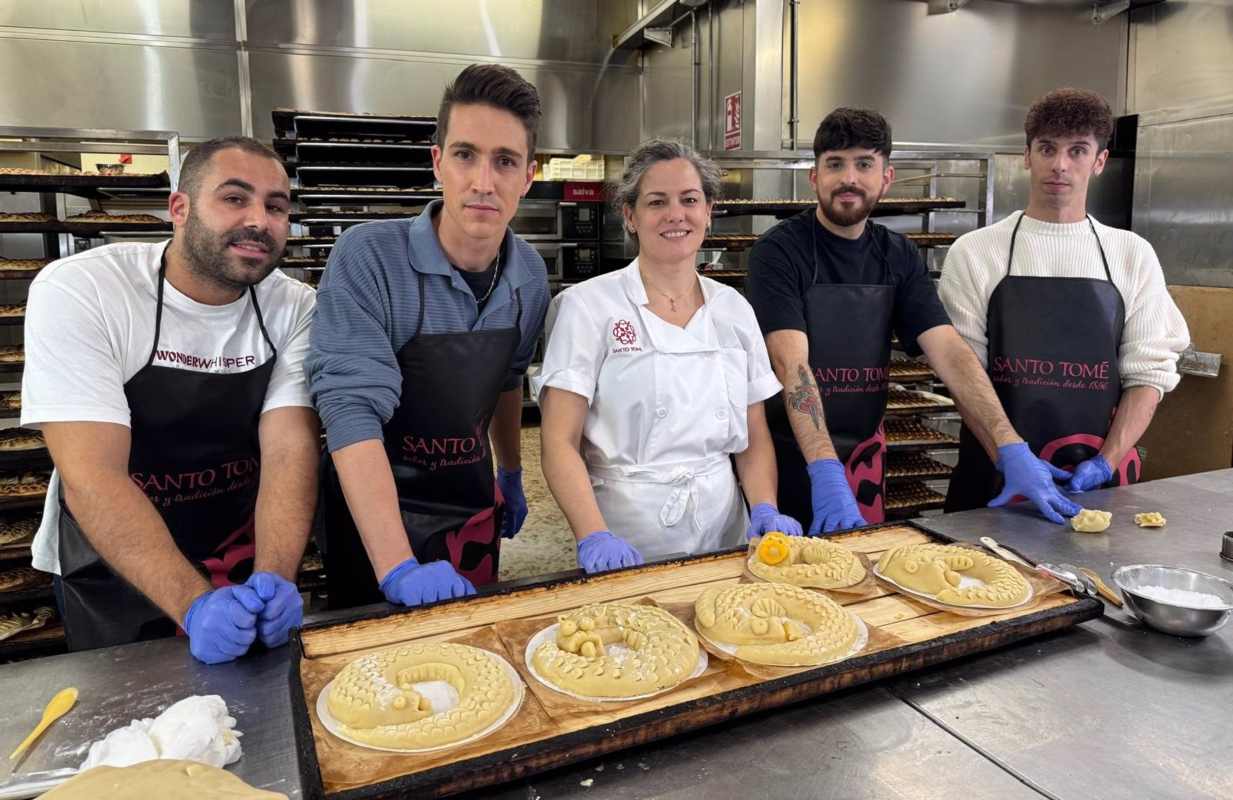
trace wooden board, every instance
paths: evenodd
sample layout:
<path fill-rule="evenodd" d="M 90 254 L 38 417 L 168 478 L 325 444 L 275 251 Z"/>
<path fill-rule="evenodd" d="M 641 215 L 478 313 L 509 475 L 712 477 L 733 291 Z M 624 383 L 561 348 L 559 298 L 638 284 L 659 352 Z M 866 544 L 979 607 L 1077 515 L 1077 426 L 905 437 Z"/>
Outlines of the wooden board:
<path fill-rule="evenodd" d="M 713 658 L 704 674 L 662 695 L 641 701 L 579 707 L 577 701 L 562 702 L 527 673 L 516 633 L 552 621 L 556 614 L 593 602 L 651 600 L 684 618 L 696 597 L 707 587 L 741 582 L 747 553 L 742 549 L 584 578 L 567 579 L 415 609 L 378 614 L 343 623 L 310 626 L 293 634 L 291 675 L 293 715 L 304 793 L 311 798 L 437 797 L 517 779 L 545 770 L 931 665 L 1070 626 L 1101 614 L 1101 603 L 1060 594 L 1043 594 L 1028 608 L 989 617 L 966 617 L 933 609 L 879 586 L 861 595 L 832 595 L 870 626 L 870 644 L 854 658 L 822 667 L 769 672 Z M 505 657 L 519 672 L 529 687 L 522 707 L 504 729 L 458 750 L 420 756 L 385 753 L 349 745 L 326 732 L 314 713 L 320 691 L 348 662 L 367 652 L 407 641 L 460 640 L 483 646 Z M 950 540 L 911 525 L 887 525 L 841 534 L 837 540 L 874 561 L 888 548 L 901 543 Z"/>

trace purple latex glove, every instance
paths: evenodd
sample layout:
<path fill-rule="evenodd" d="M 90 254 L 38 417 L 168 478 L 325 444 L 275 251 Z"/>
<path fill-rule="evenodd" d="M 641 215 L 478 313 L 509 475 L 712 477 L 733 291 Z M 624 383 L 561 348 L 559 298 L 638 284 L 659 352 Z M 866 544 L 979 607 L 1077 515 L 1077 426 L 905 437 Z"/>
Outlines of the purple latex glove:
<path fill-rule="evenodd" d="M 442 560 L 421 564 L 413 557 L 402 562 L 387 573 L 380 583 L 380 589 L 390 603 L 407 606 L 415 606 L 475 594 L 476 590 L 469 580 L 459 574 L 450 562 Z"/>
<path fill-rule="evenodd" d="M 527 517 L 529 511 L 522 484 L 522 470 L 508 471 L 498 466 L 496 481 L 498 487 L 504 499 L 505 507 L 505 512 L 501 521 L 500 535 L 504 538 L 512 538 L 519 532 Z"/>
<path fill-rule="evenodd" d="M 262 571 L 253 573 L 245 584 L 253 589 L 265 605 L 258 616 L 257 629 L 259 638 L 266 647 L 272 648 L 280 646 L 287 642 L 291 628 L 302 625 L 303 603 L 298 587 L 275 573 Z"/>
<path fill-rule="evenodd" d="M 591 533 L 578 542 L 577 547 L 579 564 L 587 574 L 644 564 L 643 558 L 637 550 L 626 542 L 608 531 L 604 530 Z"/>
<path fill-rule="evenodd" d="M 818 459 L 808 464 L 807 469 L 810 478 L 813 518 L 808 535 L 864 526 L 868 524 L 863 517 L 847 480 L 843 464 L 837 459 Z"/>
<path fill-rule="evenodd" d="M 1045 518 L 1057 524 L 1065 524 L 1067 519 L 1078 514 L 1081 508 L 1062 494 L 1054 481 L 1069 479 L 1071 474 L 1035 456 L 1026 443 L 1020 442 L 999 447 L 996 467 L 1004 476 L 1005 484 L 1001 493 L 987 504 L 990 508 L 1006 506 L 1016 496 L 1022 496 L 1031 501 Z"/>
<path fill-rule="evenodd" d="M 245 654 L 257 636 L 257 615 L 262 611 L 264 603 L 253 589 L 245 585 L 223 587 L 204 593 L 195 600 L 186 614 L 184 628 L 189 638 L 190 652 L 198 660 L 207 664 L 216 664 L 233 660 Z"/>
<path fill-rule="evenodd" d="M 1093 457 L 1084 461 L 1077 465 L 1065 487 L 1068 492 L 1083 492 L 1101 487 L 1113 479 L 1113 468 L 1103 456 L 1098 453 Z"/>
<path fill-rule="evenodd" d="M 751 523 L 747 533 L 747 540 L 774 531 L 781 532 L 789 536 L 800 536 L 803 532 L 801 524 L 792 517 L 780 514 L 774 505 L 767 503 L 761 503 L 751 507 L 750 514 Z"/>

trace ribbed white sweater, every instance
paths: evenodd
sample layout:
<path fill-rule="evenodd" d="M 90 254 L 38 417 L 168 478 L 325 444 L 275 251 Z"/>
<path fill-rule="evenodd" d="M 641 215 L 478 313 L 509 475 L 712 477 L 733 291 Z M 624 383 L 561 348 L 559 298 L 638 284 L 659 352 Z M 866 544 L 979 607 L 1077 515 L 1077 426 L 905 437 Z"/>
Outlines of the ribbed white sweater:
<path fill-rule="evenodd" d="M 1189 344 L 1188 325 L 1167 291 L 1160 263 L 1150 243 L 1133 232 L 1094 223 L 1106 255 L 1113 282 L 1121 294 L 1126 310 L 1119 360 L 1123 388 L 1146 384 L 1164 393 L 1174 389 L 1179 379 L 1176 366 L 1179 353 Z M 1012 231 L 1022 212 L 1016 212 L 996 224 L 963 235 L 948 249 L 938 291 L 957 330 L 969 343 L 983 363 L 987 363 L 986 311 L 991 294 L 1006 272 Z M 1087 222 L 1056 224 L 1025 217 L 1018 231 L 1014 261 L 1015 276 L 1105 278 L 1099 247 Z"/>

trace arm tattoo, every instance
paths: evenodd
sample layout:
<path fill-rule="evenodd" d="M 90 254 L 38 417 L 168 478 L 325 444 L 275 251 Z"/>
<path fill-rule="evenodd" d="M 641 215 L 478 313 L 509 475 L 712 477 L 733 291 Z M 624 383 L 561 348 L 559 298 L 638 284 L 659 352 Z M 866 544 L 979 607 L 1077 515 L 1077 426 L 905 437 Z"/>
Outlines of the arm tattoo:
<path fill-rule="evenodd" d="M 818 391 L 809 373 L 803 365 L 798 365 L 798 386 L 786 397 L 790 407 L 800 413 L 809 415 L 816 430 L 822 429 L 823 411 Z"/>

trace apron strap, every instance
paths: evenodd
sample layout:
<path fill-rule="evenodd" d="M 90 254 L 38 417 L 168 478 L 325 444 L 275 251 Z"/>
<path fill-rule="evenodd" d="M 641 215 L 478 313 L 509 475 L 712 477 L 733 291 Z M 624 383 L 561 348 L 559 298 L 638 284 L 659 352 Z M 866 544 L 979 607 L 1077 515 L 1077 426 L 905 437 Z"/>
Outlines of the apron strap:
<path fill-rule="evenodd" d="M 1113 283 L 1111 272 L 1103 244 L 1095 228 L 1094 223 L 1090 215 L 1084 215 L 1087 221 L 1095 239 L 1101 256 L 1103 268 L 1108 282 Z M 1013 267 L 1013 261 L 1018 230 L 1027 212 L 1021 212 L 1015 224 L 1012 234 L 1007 265 L 1007 276 L 1010 277 Z"/>
<path fill-rule="evenodd" d="M 165 273 L 166 269 L 166 247 L 160 257 L 160 264 L 157 276 L 156 303 L 156 315 L 153 341 L 150 353 L 145 366 L 149 366 L 153 363 L 157 350 L 160 336 L 163 305 Z"/>
<path fill-rule="evenodd" d="M 1026 213 L 1020 211 L 1020 215 L 1015 224 L 1010 242 L 1009 253 L 1007 264 L 1007 277 L 1010 276 L 1013 270 L 1013 261 L 1018 230 Z"/>
<path fill-rule="evenodd" d="M 256 296 L 255 287 L 251 285 L 249 287 L 249 293 L 260 331 L 262 335 L 272 352 L 272 358 L 277 358 L 277 349 L 269 335 L 265 325 L 262 313 Z"/>
<path fill-rule="evenodd" d="M 1105 250 L 1099 236 L 1096 231 L 1092 218 L 1087 214 L 1087 220 L 1092 231 L 1093 235 L 1096 240 L 1101 256 L 1103 265 L 1107 280 L 1112 284 L 1112 277 Z"/>

